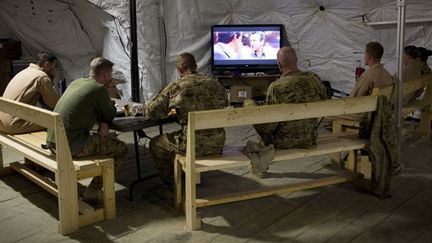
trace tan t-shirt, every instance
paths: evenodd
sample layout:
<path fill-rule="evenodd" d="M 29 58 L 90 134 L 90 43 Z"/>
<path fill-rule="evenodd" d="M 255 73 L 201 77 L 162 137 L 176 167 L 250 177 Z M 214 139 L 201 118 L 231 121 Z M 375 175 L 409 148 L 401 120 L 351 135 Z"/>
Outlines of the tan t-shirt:
<path fill-rule="evenodd" d="M 361 75 L 354 88 L 350 95 L 352 97 L 370 95 L 375 87 L 384 87 L 390 85 L 394 83 L 394 79 L 390 74 L 383 66 L 383 64 L 375 64 L 371 66 Z"/>
<path fill-rule="evenodd" d="M 2 97 L 32 105 L 36 105 L 37 101 L 42 101 L 45 105 L 52 109 L 54 108 L 59 98 L 53 87 L 53 83 L 46 73 L 36 64 L 30 64 L 29 67 L 18 73 L 9 83 Z M 12 134 L 25 133 L 34 131 L 43 130 L 43 128 L 39 126 L 23 120 L 14 116 L 0 112 L 0 131 Z"/>

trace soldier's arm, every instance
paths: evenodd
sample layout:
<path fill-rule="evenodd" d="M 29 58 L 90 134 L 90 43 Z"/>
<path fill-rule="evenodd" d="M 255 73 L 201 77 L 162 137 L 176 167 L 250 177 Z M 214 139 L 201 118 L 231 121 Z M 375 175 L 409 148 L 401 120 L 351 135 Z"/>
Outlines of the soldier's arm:
<path fill-rule="evenodd" d="M 43 103 L 49 107 L 49 108 L 54 109 L 54 108 L 57 103 L 59 99 L 59 97 L 55 90 L 54 90 L 52 81 L 51 80 L 48 76 L 41 76 L 43 77 L 39 77 L 37 81 L 38 91 L 40 94 L 42 98 Z"/>
<path fill-rule="evenodd" d="M 171 94 L 173 87 L 174 89 L 174 83 L 170 83 L 170 84 L 160 91 L 158 95 L 151 100 L 146 106 L 146 113 L 148 117 L 156 119 L 166 117 L 167 115 L 170 111 L 169 103 L 170 99 L 170 92 Z"/>

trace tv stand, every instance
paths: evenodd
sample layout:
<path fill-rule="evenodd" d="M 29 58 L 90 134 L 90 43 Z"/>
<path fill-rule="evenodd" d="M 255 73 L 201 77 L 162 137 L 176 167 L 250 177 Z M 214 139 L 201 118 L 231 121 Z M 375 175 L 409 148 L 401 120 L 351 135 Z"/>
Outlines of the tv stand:
<path fill-rule="evenodd" d="M 252 72 L 250 73 L 242 73 L 238 76 L 228 75 L 214 75 L 213 77 L 218 79 L 218 81 L 229 91 L 229 99 L 231 104 L 242 103 L 245 99 L 250 98 L 258 100 L 262 100 L 266 95 L 268 86 L 274 81 L 279 78 L 280 74 L 275 74 L 271 75 L 267 73 L 259 72 Z"/>

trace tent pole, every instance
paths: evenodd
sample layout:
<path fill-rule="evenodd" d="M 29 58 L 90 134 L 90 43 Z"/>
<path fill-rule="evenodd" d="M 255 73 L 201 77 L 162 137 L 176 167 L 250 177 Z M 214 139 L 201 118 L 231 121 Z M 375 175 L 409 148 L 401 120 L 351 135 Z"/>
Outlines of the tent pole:
<path fill-rule="evenodd" d="M 397 85 L 396 108 L 396 117 L 395 121 L 397 140 L 400 148 L 401 142 L 401 118 L 402 96 L 402 90 L 403 74 L 403 54 L 404 48 L 405 16 L 405 8 L 406 4 L 405 0 L 397 0 L 398 14 L 397 37 Z"/>
<path fill-rule="evenodd" d="M 130 26 L 131 48 L 131 52 L 130 56 L 131 60 L 131 89 L 132 101 L 136 102 L 140 102 L 140 95 L 139 88 L 140 90 L 139 79 L 138 57 L 137 34 L 137 29 L 136 6 L 136 0 L 130 0 L 129 2 L 130 12 L 129 10 L 130 18 Z"/>

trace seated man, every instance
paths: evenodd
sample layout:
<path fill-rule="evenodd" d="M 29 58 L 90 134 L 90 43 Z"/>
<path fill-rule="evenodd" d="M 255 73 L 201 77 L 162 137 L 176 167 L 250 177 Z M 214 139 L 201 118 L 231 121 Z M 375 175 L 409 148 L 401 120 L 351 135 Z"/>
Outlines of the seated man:
<path fill-rule="evenodd" d="M 278 65 L 282 75 L 278 80 L 270 84 L 267 91 L 266 105 L 294 103 L 302 103 L 322 100 L 326 99 L 326 91 L 319 77 L 315 73 L 303 72 L 297 68 L 297 58 L 294 49 L 287 47 L 282 47 L 277 54 Z M 317 136 L 316 131 L 317 119 L 306 119 L 305 120 L 253 125 L 260 136 L 265 145 L 273 144 L 275 148 L 282 148 L 286 149 L 293 148 L 309 148 L 315 145 Z M 256 104 L 251 100 L 246 100 L 243 106 L 250 106 Z"/>
<path fill-rule="evenodd" d="M 432 50 L 429 50 L 423 47 L 418 47 L 418 49 L 420 53 L 420 55 L 418 59 L 421 64 L 422 69 L 421 74 L 422 72 L 422 75 L 428 74 L 432 72 L 430 67 L 429 67 L 427 62 L 428 58 L 428 57 L 432 55 Z"/>
<path fill-rule="evenodd" d="M 403 78 L 403 82 L 414 80 L 418 78 L 422 75 L 422 65 L 420 61 L 418 60 L 420 56 L 420 52 L 417 47 L 411 45 L 405 47 L 403 56 L 404 62 Z M 423 93 L 423 89 L 419 90 L 418 90 L 408 97 L 403 100 L 404 104 L 413 102 L 414 101 Z"/>
<path fill-rule="evenodd" d="M 41 102 L 50 109 L 54 108 L 59 98 L 53 87 L 53 80 L 51 80 L 50 76 L 54 76 L 57 62 L 57 58 L 53 54 L 46 52 L 41 52 L 38 54 L 39 64 L 30 63 L 29 67 L 16 74 L 14 78 L 8 84 L 2 97 L 32 105 L 36 105 L 39 100 Z M 25 133 L 44 130 L 44 128 L 14 116 L 0 112 L 0 131 L 11 134 L 16 134 Z"/>
<path fill-rule="evenodd" d="M 188 53 L 182 53 L 176 59 L 176 66 L 180 79 L 171 83 L 162 90 L 154 99 L 150 101 L 146 107 L 146 112 L 148 116 L 154 119 L 166 117 L 171 110 L 175 108 L 179 123 L 184 129 L 172 133 L 160 135 L 152 139 L 149 146 L 152 158 L 160 172 L 160 177 L 163 183 L 172 187 L 174 180 L 174 159 L 176 153 L 185 154 L 186 148 L 186 135 L 188 119 L 188 112 L 223 108 L 228 105 L 226 91 L 216 79 L 201 75 L 196 72 L 197 66 L 194 56 Z M 224 129 L 209 129 L 196 132 L 196 156 L 200 156 L 221 153 L 223 149 L 225 141 L 225 133 Z"/>
<path fill-rule="evenodd" d="M 65 130 L 67 135 L 72 157 L 75 158 L 85 157 L 95 155 L 115 158 L 115 165 L 118 166 L 118 160 L 124 157 L 127 152 L 127 148 L 125 144 L 116 138 L 108 137 L 109 133 L 108 123 L 112 121 L 116 114 L 116 109 L 110 98 L 107 90 L 104 85 L 110 83 L 112 76 L 112 69 L 113 63 L 105 58 L 95 58 L 90 65 L 90 77 L 76 80 L 71 83 L 66 90 L 55 107 L 54 111 L 62 115 Z M 89 188 L 84 193 L 84 199 L 90 202 L 96 202 L 102 200 L 102 185 L 101 178 L 95 177 L 91 182 Z M 48 130 L 47 145 L 55 153 L 55 135 L 52 130 Z M 97 123 L 99 124 L 98 133 L 91 133 L 92 126 Z"/>
<path fill-rule="evenodd" d="M 352 97 L 370 95 L 375 87 L 383 87 L 394 84 L 394 80 L 387 70 L 384 69 L 383 64 L 380 63 L 384 52 L 384 49 L 380 43 L 376 42 L 369 42 L 366 46 L 366 50 L 364 58 L 365 60 L 365 64 L 370 67 L 361 75 L 356 84 L 353 90 L 350 95 Z"/>

